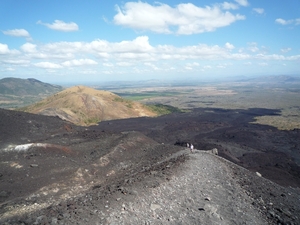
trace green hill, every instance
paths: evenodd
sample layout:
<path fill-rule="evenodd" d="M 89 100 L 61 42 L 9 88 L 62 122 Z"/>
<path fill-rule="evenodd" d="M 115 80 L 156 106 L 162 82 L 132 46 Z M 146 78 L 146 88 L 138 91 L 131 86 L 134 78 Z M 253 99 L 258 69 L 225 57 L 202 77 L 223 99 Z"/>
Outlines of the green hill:
<path fill-rule="evenodd" d="M 13 78 L 4 78 L 0 80 L 0 108 L 16 108 L 31 104 L 53 94 L 64 89 L 61 86 L 45 83 L 35 79 L 31 78 L 27 79 Z"/>
<path fill-rule="evenodd" d="M 0 80 L 0 94 L 7 95 L 23 96 L 24 95 L 32 95 L 51 94 L 61 91 L 62 90 L 61 86 L 44 83 L 38 80 L 31 78 L 26 79 L 14 78 L 4 78 Z"/>

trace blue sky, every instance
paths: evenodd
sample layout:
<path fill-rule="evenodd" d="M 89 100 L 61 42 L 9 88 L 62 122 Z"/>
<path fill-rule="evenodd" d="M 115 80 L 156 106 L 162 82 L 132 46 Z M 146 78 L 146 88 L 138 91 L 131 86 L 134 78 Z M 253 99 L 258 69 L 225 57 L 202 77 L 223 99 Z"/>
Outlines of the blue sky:
<path fill-rule="evenodd" d="M 210 77 L 280 75 L 300 75 L 300 0 L 231 0 L 223 1 L 211 0 L 183 1 L 171 0 L 157 1 L 65 0 L 61 1 L 51 0 L 1 0 L 0 7 L 0 79 L 5 77 L 34 78 L 47 82 L 58 83 L 70 82 L 75 83 L 84 83 L 120 80 L 169 79 L 205 79 Z"/>

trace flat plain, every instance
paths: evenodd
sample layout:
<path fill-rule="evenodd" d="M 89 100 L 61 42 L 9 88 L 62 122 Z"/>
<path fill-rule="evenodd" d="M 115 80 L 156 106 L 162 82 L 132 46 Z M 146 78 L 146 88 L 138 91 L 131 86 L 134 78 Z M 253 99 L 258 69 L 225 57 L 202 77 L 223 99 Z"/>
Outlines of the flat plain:
<path fill-rule="evenodd" d="M 145 104 L 161 104 L 168 105 L 185 110 L 189 110 L 195 108 L 211 108 L 234 109 L 243 109 L 260 108 L 281 110 L 278 115 L 272 115 L 256 117 L 255 123 L 273 126 L 282 130 L 287 130 L 300 129 L 300 82 L 281 82 L 279 78 L 277 81 L 261 82 L 253 81 L 213 83 L 205 83 L 187 84 L 180 86 L 180 84 L 154 87 L 129 87 L 110 90 L 127 99 L 138 101 Z"/>

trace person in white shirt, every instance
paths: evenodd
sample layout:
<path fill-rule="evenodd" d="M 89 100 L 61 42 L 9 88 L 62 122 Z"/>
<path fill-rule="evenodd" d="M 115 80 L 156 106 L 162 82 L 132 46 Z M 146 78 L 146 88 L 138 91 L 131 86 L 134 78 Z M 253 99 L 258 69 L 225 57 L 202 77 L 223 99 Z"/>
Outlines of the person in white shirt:
<path fill-rule="evenodd" d="M 190 144 L 190 149 L 192 154 L 194 149 L 194 148 L 193 144 Z"/>

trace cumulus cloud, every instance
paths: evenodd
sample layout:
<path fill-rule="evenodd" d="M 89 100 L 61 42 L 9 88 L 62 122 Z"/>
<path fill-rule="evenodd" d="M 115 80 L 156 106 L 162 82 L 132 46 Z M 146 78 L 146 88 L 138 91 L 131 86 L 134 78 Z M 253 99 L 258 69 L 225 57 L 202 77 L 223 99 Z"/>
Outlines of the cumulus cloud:
<path fill-rule="evenodd" d="M 252 52 L 254 53 L 259 51 L 259 48 L 257 47 L 257 43 L 253 42 L 249 42 L 251 43 L 246 43 L 248 44 L 248 48 L 247 49 Z"/>
<path fill-rule="evenodd" d="M 41 22 L 43 21 L 38 21 L 37 24 L 40 24 L 45 26 L 49 28 L 50 29 L 60 31 L 67 32 L 78 31 L 79 29 L 78 25 L 76 23 L 72 22 L 67 23 L 63 21 L 59 20 L 55 20 L 52 24 L 46 23 Z"/>
<path fill-rule="evenodd" d="M 26 38 L 30 37 L 30 35 L 28 31 L 24 29 L 12 29 L 14 30 L 9 30 L 3 31 L 3 34 L 16 37 L 26 37 Z"/>
<path fill-rule="evenodd" d="M 59 69 L 61 73 L 67 73 L 73 68 L 80 67 L 80 74 L 92 72 L 113 74 L 130 73 L 144 73 L 157 70 L 166 72 L 174 70 L 183 72 L 188 69 L 193 69 L 193 71 L 206 71 L 210 68 L 204 66 L 203 62 L 210 62 L 214 61 L 213 68 L 224 67 L 228 67 L 230 60 L 245 60 L 245 62 L 251 62 L 251 60 L 259 60 L 264 62 L 275 61 L 295 61 L 300 60 L 300 55 L 295 55 L 285 56 L 284 53 L 292 50 L 290 48 L 282 49 L 282 54 L 270 54 L 255 42 L 248 43 L 242 50 L 238 49 L 230 42 L 226 42 L 221 45 L 209 45 L 200 43 L 193 45 L 187 45 L 179 47 L 172 45 L 151 45 L 147 36 L 141 36 L 134 39 L 117 42 L 111 42 L 99 39 L 89 42 L 54 42 L 46 44 L 38 44 L 26 43 L 21 46 L 19 51 L 9 49 L 8 45 L 0 43 L 0 63 L 5 64 L 11 64 L 13 68 L 21 67 L 25 67 L 29 68 L 33 66 L 44 69 L 48 72 L 54 72 Z M 220 62 L 220 60 L 226 61 L 226 64 Z M 69 68 L 66 70 L 62 69 Z"/>
<path fill-rule="evenodd" d="M 282 53 L 286 53 L 292 50 L 291 48 L 282 48 L 281 51 Z"/>
<path fill-rule="evenodd" d="M 258 14 L 264 14 L 264 9 L 262 8 L 253 8 L 253 11 L 257 13 Z"/>
<path fill-rule="evenodd" d="M 205 44 L 189 45 L 181 47 L 177 47 L 172 45 L 162 45 L 152 46 L 149 42 L 149 38 L 146 36 L 141 36 L 132 40 L 128 40 L 119 42 L 110 42 L 98 39 L 91 42 L 55 42 L 44 45 L 41 45 L 37 47 L 32 44 L 28 45 L 26 44 L 21 47 L 24 50 L 30 51 L 39 50 L 31 55 L 34 59 L 44 59 L 44 61 L 54 60 L 56 61 L 61 60 L 58 67 L 67 67 L 89 65 L 96 65 L 98 62 L 89 58 L 73 59 L 84 56 L 91 56 L 100 60 L 107 66 L 112 64 L 120 66 L 131 66 L 139 62 L 158 62 L 161 60 L 208 60 L 231 59 L 236 59 L 243 60 L 255 57 L 250 54 L 259 54 L 266 55 L 267 53 L 263 47 L 259 48 L 256 42 L 249 43 L 245 49 L 246 51 L 235 51 L 235 46 L 227 41 L 223 46 L 217 45 L 209 45 Z M 40 55 L 44 57 L 36 57 Z"/>
<path fill-rule="evenodd" d="M 141 36 L 139 37 L 138 37 L 132 41 L 123 41 L 118 43 L 114 43 L 110 46 L 112 47 L 111 50 L 118 52 L 135 52 L 139 53 L 151 51 L 153 48 L 149 43 L 149 38 L 146 36 Z"/>
<path fill-rule="evenodd" d="M 234 45 L 231 44 L 227 42 L 225 45 L 226 48 L 230 50 L 233 50 L 235 48 Z"/>
<path fill-rule="evenodd" d="M 109 42 L 105 40 L 98 39 L 91 42 L 57 42 L 51 43 L 41 46 L 41 50 L 46 53 L 47 51 L 53 55 L 58 55 L 65 56 L 69 54 L 71 58 L 78 52 L 86 53 L 90 54 L 90 53 L 94 54 L 99 57 L 104 58 L 109 58 L 112 53 L 116 54 L 120 54 L 124 53 L 125 54 L 129 53 L 134 54 L 147 52 L 152 51 L 153 47 L 149 44 L 149 40 L 147 36 L 141 36 L 129 41 L 113 42 Z"/>
<path fill-rule="evenodd" d="M 263 66 L 268 66 L 268 63 L 264 62 L 260 63 L 258 63 L 258 65 Z"/>
<path fill-rule="evenodd" d="M 134 65 L 132 63 L 126 62 L 120 62 L 116 63 L 116 65 L 124 67 L 128 67 Z"/>
<path fill-rule="evenodd" d="M 25 44 L 21 46 L 21 50 L 26 53 L 33 53 L 37 51 L 36 49 L 36 45 L 34 44 L 29 43 L 25 43 Z"/>
<path fill-rule="evenodd" d="M 291 24 L 296 25 L 300 25 L 300 18 L 287 20 L 280 18 L 278 18 L 274 21 L 277 23 L 281 25 L 289 25 Z"/>
<path fill-rule="evenodd" d="M 109 67 L 113 67 L 114 65 L 111 63 L 103 63 L 103 66 Z"/>
<path fill-rule="evenodd" d="M 7 44 L 1 44 L 0 42 L 0 54 L 8 54 L 10 51 Z"/>
<path fill-rule="evenodd" d="M 5 69 L 7 71 L 15 71 L 15 69 L 10 67 Z"/>
<path fill-rule="evenodd" d="M 41 62 L 33 64 L 37 67 L 47 69 L 57 69 L 62 68 L 62 66 L 58 64 L 50 62 Z"/>
<path fill-rule="evenodd" d="M 144 65 L 153 69 L 154 70 L 161 70 L 153 63 L 147 62 L 145 63 L 144 64 Z"/>
<path fill-rule="evenodd" d="M 90 59 L 78 59 L 80 60 L 75 59 L 74 60 L 66 61 L 62 63 L 62 65 L 67 67 L 78 66 L 90 65 L 94 65 L 99 64 L 95 61 Z"/>
<path fill-rule="evenodd" d="M 290 20 L 285 20 L 281 18 L 279 18 L 274 21 L 277 23 L 283 25 L 287 25 L 292 23 L 294 21 Z"/>
<path fill-rule="evenodd" d="M 0 56 L 3 55 L 5 57 L 14 57 L 20 53 L 18 50 L 13 49 L 9 49 L 8 45 L 6 44 L 4 44 L 0 43 Z M 9 58 L 5 58 L 6 61 Z"/>
<path fill-rule="evenodd" d="M 245 7 L 249 5 L 249 4 L 247 0 L 235 0 L 235 3 L 236 1 L 239 5 L 244 6 L 245 6 Z"/>
<path fill-rule="evenodd" d="M 95 65 L 99 64 L 95 61 L 90 59 L 75 59 L 71 60 L 65 61 L 59 64 L 60 63 L 45 62 L 41 62 L 33 64 L 37 67 L 47 69 L 60 69 L 66 67 L 75 67 L 82 66 Z"/>
<path fill-rule="evenodd" d="M 121 8 L 116 5 L 117 13 L 114 17 L 114 22 L 115 24 L 124 26 L 139 30 L 149 30 L 158 33 L 163 33 L 168 34 L 173 33 L 181 35 L 187 35 L 206 32 L 211 32 L 221 27 L 229 26 L 231 24 L 239 20 L 244 20 L 246 16 L 238 14 L 233 14 L 228 11 L 223 11 L 223 9 L 237 9 L 235 5 L 230 3 L 216 4 L 212 6 L 199 7 L 191 3 L 182 3 L 173 8 L 166 4 L 159 4 L 153 5 L 143 2 L 128 2 Z M 244 5 L 246 1 L 238 0 L 239 4 Z"/>
<path fill-rule="evenodd" d="M 225 2 L 221 4 L 221 5 L 223 9 L 228 10 L 233 9 L 234 10 L 239 8 L 239 6 L 237 4 Z"/>
<path fill-rule="evenodd" d="M 186 63 L 186 66 L 191 67 L 195 67 L 196 65 L 196 67 L 201 65 L 197 62 L 193 62 L 191 63 Z"/>
<path fill-rule="evenodd" d="M 258 54 L 252 57 L 254 57 L 254 58 L 262 60 L 290 60 L 290 59 L 282 55 L 274 54 L 266 55 L 268 54 Z"/>
<path fill-rule="evenodd" d="M 4 60 L 4 62 L 8 64 L 21 65 L 29 64 L 31 62 L 28 60 L 20 60 L 16 59 L 18 60 L 13 59 L 11 60 Z"/>

